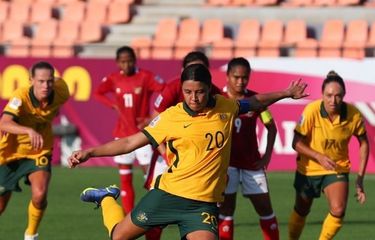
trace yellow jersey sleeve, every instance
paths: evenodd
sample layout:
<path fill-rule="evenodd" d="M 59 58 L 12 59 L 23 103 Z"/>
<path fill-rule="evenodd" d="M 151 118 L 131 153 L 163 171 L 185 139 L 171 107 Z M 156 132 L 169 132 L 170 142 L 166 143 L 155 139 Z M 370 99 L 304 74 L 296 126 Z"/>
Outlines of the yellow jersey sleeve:
<path fill-rule="evenodd" d="M 22 112 L 22 107 L 25 103 L 26 104 L 25 100 L 25 95 L 23 92 L 27 91 L 24 89 L 19 89 L 17 90 L 16 90 L 5 107 L 3 111 L 3 113 L 9 114 L 16 118 L 20 116 Z"/>
<path fill-rule="evenodd" d="M 165 141 L 168 137 L 168 125 L 170 124 L 169 115 L 167 112 L 163 112 L 160 114 L 152 120 L 148 126 L 144 128 L 143 133 L 146 135 L 150 142 L 153 147 L 157 147 L 160 143 L 165 142 Z"/>
<path fill-rule="evenodd" d="M 365 134 L 366 134 L 366 132 L 365 123 L 361 113 L 356 109 L 357 113 L 355 115 L 355 124 L 354 128 L 353 135 L 357 136 L 361 136 Z"/>
<path fill-rule="evenodd" d="M 306 136 L 310 133 L 311 133 L 314 123 L 314 110 L 315 104 L 310 104 L 306 106 L 295 128 L 295 131 L 300 134 L 304 136 Z"/>
<path fill-rule="evenodd" d="M 56 98 L 59 104 L 63 104 L 64 103 L 69 99 L 70 95 L 68 87 L 65 81 L 61 78 L 57 78 L 55 81 L 55 83 L 54 90 L 57 98 Z"/>

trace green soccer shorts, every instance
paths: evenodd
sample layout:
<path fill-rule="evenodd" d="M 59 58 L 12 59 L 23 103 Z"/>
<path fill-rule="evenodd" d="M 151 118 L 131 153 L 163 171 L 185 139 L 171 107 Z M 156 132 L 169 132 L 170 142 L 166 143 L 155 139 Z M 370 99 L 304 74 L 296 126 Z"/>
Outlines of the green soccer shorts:
<path fill-rule="evenodd" d="M 347 173 L 333 174 L 313 176 L 307 176 L 302 174 L 297 171 L 295 175 L 294 186 L 296 192 L 302 196 L 305 196 L 309 198 L 319 198 L 324 188 L 333 183 L 338 182 L 349 182 L 349 174 Z"/>
<path fill-rule="evenodd" d="M 19 185 L 19 181 L 25 176 L 25 183 L 29 185 L 28 176 L 31 172 L 42 171 L 46 171 L 51 172 L 51 157 L 42 156 L 37 160 L 28 159 L 24 158 L 25 159 L 16 160 L 4 165 L 0 165 L 0 195 L 3 195 L 8 192 L 13 191 L 20 192 L 21 190 Z"/>
<path fill-rule="evenodd" d="M 132 222 L 136 225 L 147 230 L 157 226 L 165 227 L 170 224 L 177 224 L 179 228 L 181 239 L 185 239 L 187 234 L 198 230 L 206 230 L 212 232 L 218 237 L 217 218 L 218 220 L 218 208 L 216 203 L 210 203 L 188 199 L 173 195 L 159 189 L 153 189 L 144 196 L 131 213 Z"/>

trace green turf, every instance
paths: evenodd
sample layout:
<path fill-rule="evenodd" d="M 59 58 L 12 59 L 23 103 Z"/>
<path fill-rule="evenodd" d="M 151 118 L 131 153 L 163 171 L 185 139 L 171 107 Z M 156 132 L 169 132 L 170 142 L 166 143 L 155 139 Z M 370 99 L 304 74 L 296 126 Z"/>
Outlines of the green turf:
<path fill-rule="evenodd" d="M 116 168 L 80 168 L 72 170 L 64 168 L 54 167 L 49 196 L 49 206 L 39 231 L 41 240 L 85 240 L 108 239 L 106 231 L 102 224 L 101 210 L 94 210 L 94 205 L 83 203 L 79 200 L 79 194 L 86 186 L 106 186 L 114 183 L 118 184 L 118 176 Z M 351 190 L 348 209 L 345 224 L 336 239 L 373 239 L 373 226 L 375 226 L 375 219 L 373 214 L 375 210 L 375 175 L 367 175 L 365 183 L 368 201 L 363 207 L 355 202 L 353 188 Z M 293 173 L 269 173 L 269 178 L 272 202 L 280 224 L 281 239 L 286 239 L 288 217 L 293 204 L 294 192 L 292 185 Z M 0 218 L 0 239 L 23 239 L 26 222 L 26 211 L 30 194 L 29 188 L 23 185 L 24 191 L 20 193 L 14 193 L 6 211 Z M 258 224 L 258 219 L 252 207 L 247 199 L 239 197 L 235 219 L 235 240 L 262 239 Z M 309 216 L 301 239 L 317 239 L 320 231 L 321 223 L 327 213 L 327 206 L 324 198 L 317 199 Z M 141 186 L 143 177 L 140 171 L 136 170 L 134 180 L 137 187 L 137 199 L 145 193 Z M 163 239 L 179 239 L 178 230 L 174 225 L 164 231 Z M 355 185 L 351 176 L 351 187 Z"/>

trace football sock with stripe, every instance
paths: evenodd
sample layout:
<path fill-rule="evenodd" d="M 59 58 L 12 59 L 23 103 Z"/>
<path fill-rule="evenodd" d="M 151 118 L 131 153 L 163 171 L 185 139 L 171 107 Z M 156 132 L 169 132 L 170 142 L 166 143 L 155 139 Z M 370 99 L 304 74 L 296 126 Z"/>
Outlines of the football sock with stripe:
<path fill-rule="evenodd" d="M 42 209 L 39 209 L 34 206 L 32 202 L 32 201 L 29 202 L 28 211 L 28 224 L 27 228 L 25 232 L 26 235 L 33 235 L 37 233 L 38 228 L 43 216 L 44 212 L 46 208 Z"/>
<path fill-rule="evenodd" d="M 120 168 L 119 172 L 120 176 L 121 188 L 121 198 L 122 204 L 124 211 L 126 214 L 130 213 L 134 206 L 134 201 L 135 195 L 132 180 L 132 169 L 122 169 Z"/>
<path fill-rule="evenodd" d="M 260 226 L 262 230 L 264 240 L 279 240 L 279 232 L 278 223 L 275 215 L 273 214 L 269 215 L 271 216 L 260 217 Z"/>

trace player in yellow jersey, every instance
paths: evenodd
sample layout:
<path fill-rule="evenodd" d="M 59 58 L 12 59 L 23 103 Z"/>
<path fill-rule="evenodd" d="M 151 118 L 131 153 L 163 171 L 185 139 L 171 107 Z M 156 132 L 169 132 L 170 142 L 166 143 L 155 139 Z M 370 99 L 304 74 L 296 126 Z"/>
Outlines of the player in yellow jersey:
<path fill-rule="evenodd" d="M 30 74 L 31 85 L 28 87 L 20 88 L 15 91 L 3 111 L 0 121 L 0 166 L 0 214 L 4 211 L 11 197 L 12 191 L 21 191 L 17 182 L 25 176 L 26 182 L 31 185 L 31 198 L 28 209 L 28 225 L 25 232 L 25 240 L 35 240 L 38 236 L 37 230 L 47 205 L 47 197 L 48 187 L 51 176 L 51 159 L 53 143 L 52 124 L 52 120 L 58 113 L 60 106 L 66 102 L 69 96 L 68 88 L 65 82 L 61 79 L 54 78 L 54 70 L 53 66 L 46 62 L 38 62 L 31 67 Z"/>
<path fill-rule="evenodd" d="M 363 120 L 360 112 L 352 105 L 343 101 L 346 92 L 343 79 L 332 70 L 327 76 L 322 85 L 322 100 L 315 101 L 307 105 L 304 110 L 300 121 L 296 126 L 293 144 L 294 149 L 298 152 L 297 161 L 297 170 L 295 178 L 294 186 L 296 190 L 296 198 L 294 208 L 289 221 L 289 239 L 299 239 L 303 229 L 306 217 L 310 211 L 314 198 L 320 197 L 320 192 L 324 193 L 328 202 L 329 208 L 329 212 L 324 221 L 319 239 L 321 240 L 332 239 L 341 228 L 346 209 L 348 194 L 348 176 L 350 169 L 350 162 L 348 154 L 348 146 L 350 138 L 354 136 L 358 139 L 360 146 L 359 155 L 360 163 L 359 170 L 356 182 L 356 194 L 358 202 L 362 204 L 365 202 L 366 198 L 363 186 L 363 179 L 365 174 L 369 153 L 369 145 Z"/>
<path fill-rule="evenodd" d="M 151 142 L 155 148 L 158 144 L 165 142 L 167 147 L 167 157 L 171 164 L 168 170 L 157 178 L 154 183 L 154 188 L 146 194 L 133 210 L 124 218 L 121 208 L 114 199 L 120 194 L 118 188 L 114 186 L 101 189 L 87 188 L 81 195 L 82 201 L 94 202 L 102 206 L 104 224 L 113 240 L 133 239 L 142 235 L 149 229 L 156 226 L 165 226 L 171 224 L 178 224 L 180 231 L 181 239 L 196 240 L 200 239 L 213 240 L 218 238 L 217 225 L 218 208 L 217 203 L 223 201 L 223 194 L 226 184 L 226 172 L 228 168 L 233 124 L 234 118 L 240 113 L 261 109 L 280 99 L 288 97 L 299 98 L 306 96 L 304 92 L 306 84 L 299 81 L 293 82 L 286 90 L 273 93 L 256 95 L 246 100 L 240 100 L 228 99 L 219 95 L 211 96 L 210 91 L 211 85 L 211 76 L 209 70 L 201 64 L 192 64 L 184 69 L 181 75 L 182 89 L 184 101 L 168 109 L 155 118 L 143 131 L 134 135 L 91 148 L 73 152 L 68 160 L 71 168 L 87 160 L 91 157 L 106 156 L 111 156 L 125 153 Z"/>

